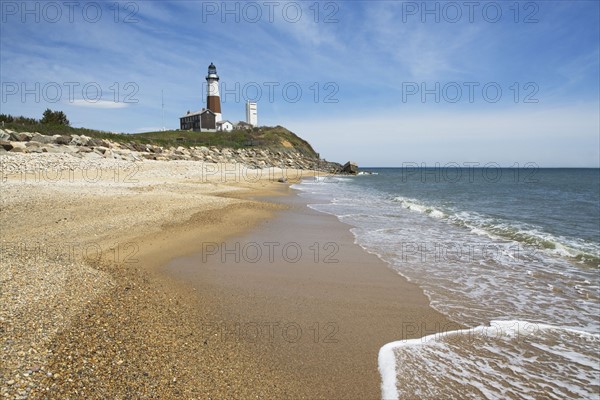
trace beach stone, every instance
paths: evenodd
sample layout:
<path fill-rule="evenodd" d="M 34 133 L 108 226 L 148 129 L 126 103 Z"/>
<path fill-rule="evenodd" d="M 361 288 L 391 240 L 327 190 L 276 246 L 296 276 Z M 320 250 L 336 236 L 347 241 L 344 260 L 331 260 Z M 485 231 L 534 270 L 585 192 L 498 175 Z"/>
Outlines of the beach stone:
<path fill-rule="evenodd" d="M 102 147 L 108 149 L 110 146 L 110 144 L 104 140 L 98 139 L 90 138 L 87 145 L 93 147 Z"/>
<path fill-rule="evenodd" d="M 63 135 L 59 135 L 61 136 L 56 137 L 54 142 L 57 144 L 62 145 L 68 145 L 72 140 L 71 136 Z"/>
<path fill-rule="evenodd" d="M 30 133 L 26 132 L 18 133 L 15 132 L 11 134 L 10 135 L 13 141 L 26 142 L 30 141 L 33 135 Z"/>
<path fill-rule="evenodd" d="M 38 133 L 34 133 L 31 138 L 31 141 L 33 141 L 45 144 L 49 144 L 54 142 L 54 138 L 51 136 L 42 135 Z"/>
<path fill-rule="evenodd" d="M 1 146 L 4 150 L 9 151 L 13 149 L 13 145 L 8 141 L 4 139 L 0 139 L 0 148 Z"/>
<path fill-rule="evenodd" d="M 26 153 L 27 151 L 27 149 L 24 143 L 20 142 L 10 142 L 10 143 L 12 146 L 11 152 L 15 152 Z"/>
<path fill-rule="evenodd" d="M 11 132 L 9 135 L 9 140 L 12 141 L 19 141 L 18 134 L 17 132 Z"/>
<path fill-rule="evenodd" d="M 342 167 L 342 171 L 340 171 L 344 173 L 356 175 L 358 172 L 358 167 L 357 163 L 349 161 Z"/>
<path fill-rule="evenodd" d="M 87 146 L 91 138 L 88 137 L 84 135 L 72 135 L 71 137 L 72 139 L 70 143 L 71 145 L 82 146 Z"/>
<path fill-rule="evenodd" d="M 111 159 L 115 158 L 115 156 L 113 152 L 113 150 L 107 149 L 103 154 L 105 159 L 106 158 Z"/>
<path fill-rule="evenodd" d="M 134 143 L 129 144 L 134 148 L 132 149 L 139 152 L 147 152 L 148 150 L 147 146 L 143 144 L 134 142 Z"/>
<path fill-rule="evenodd" d="M 65 151 L 65 149 L 61 147 L 56 146 L 49 144 L 47 145 L 42 147 L 42 151 L 45 152 L 55 154 L 60 153 L 64 153 Z"/>

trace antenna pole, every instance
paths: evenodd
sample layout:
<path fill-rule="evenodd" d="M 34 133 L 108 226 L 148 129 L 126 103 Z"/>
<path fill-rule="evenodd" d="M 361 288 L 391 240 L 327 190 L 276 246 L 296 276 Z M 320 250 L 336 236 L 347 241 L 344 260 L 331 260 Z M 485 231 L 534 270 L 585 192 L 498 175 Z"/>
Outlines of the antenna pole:
<path fill-rule="evenodd" d="M 161 99 L 162 117 L 162 131 L 164 131 L 166 130 L 164 124 L 164 92 L 161 88 Z"/>

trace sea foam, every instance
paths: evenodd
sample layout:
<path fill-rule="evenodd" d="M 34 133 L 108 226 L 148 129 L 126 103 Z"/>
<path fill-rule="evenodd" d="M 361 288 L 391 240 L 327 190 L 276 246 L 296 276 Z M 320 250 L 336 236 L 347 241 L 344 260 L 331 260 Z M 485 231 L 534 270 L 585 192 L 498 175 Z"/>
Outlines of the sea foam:
<path fill-rule="evenodd" d="M 525 321 L 492 321 L 489 325 L 429 335 L 421 338 L 397 341 L 386 344 L 379 351 L 378 362 L 381 379 L 382 399 L 387 400 L 418 397 L 425 398 L 451 398 L 457 395 L 463 398 L 481 398 L 494 399 L 512 396 L 527 399 L 543 398 L 558 399 L 570 397 L 593 398 L 600 388 L 600 367 L 595 349 L 600 341 L 600 335 L 579 330 L 575 328 L 556 326 Z"/>

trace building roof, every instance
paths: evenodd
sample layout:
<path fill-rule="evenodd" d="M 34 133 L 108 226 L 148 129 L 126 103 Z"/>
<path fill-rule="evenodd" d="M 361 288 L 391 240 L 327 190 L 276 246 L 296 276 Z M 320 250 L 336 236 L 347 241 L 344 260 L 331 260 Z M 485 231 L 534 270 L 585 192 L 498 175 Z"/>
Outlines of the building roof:
<path fill-rule="evenodd" d="M 221 125 L 225 123 L 229 123 L 233 125 L 233 123 L 231 123 L 231 122 L 227 120 L 222 120 L 224 121 L 220 121 L 216 122 L 217 125 Z"/>
<path fill-rule="evenodd" d="M 207 112 L 211 113 L 215 115 L 216 115 L 214 112 L 209 109 L 206 109 L 202 110 L 193 112 L 189 112 L 181 117 L 179 118 L 182 118 L 196 115 L 200 115 Z"/>
<path fill-rule="evenodd" d="M 252 126 L 252 125 L 244 121 L 240 121 L 235 125 L 243 125 Z"/>

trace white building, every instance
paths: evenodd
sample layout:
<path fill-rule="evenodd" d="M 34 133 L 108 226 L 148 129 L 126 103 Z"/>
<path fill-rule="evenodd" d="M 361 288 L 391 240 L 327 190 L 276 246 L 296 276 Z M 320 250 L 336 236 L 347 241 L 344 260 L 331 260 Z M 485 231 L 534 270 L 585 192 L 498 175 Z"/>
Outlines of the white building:
<path fill-rule="evenodd" d="M 230 121 L 226 120 L 217 122 L 216 121 L 216 125 L 217 131 L 221 131 L 230 132 L 232 131 L 234 127 L 232 123 Z"/>
<path fill-rule="evenodd" d="M 258 126 L 257 113 L 257 103 L 253 102 L 247 101 L 246 106 L 246 122 L 254 127 Z"/>

